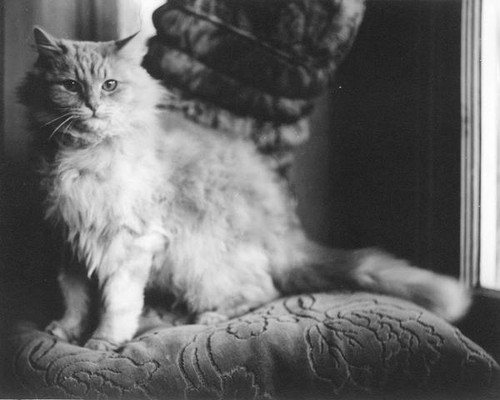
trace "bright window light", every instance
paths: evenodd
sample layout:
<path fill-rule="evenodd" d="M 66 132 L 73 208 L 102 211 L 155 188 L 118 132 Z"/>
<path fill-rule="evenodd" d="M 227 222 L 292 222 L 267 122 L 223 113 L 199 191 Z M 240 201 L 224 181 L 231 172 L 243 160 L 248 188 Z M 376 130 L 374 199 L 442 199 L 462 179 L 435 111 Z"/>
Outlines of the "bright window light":
<path fill-rule="evenodd" d="M 500 180 L 499 136 L 500 90 L 500 0 L 483 0 L 482 6 L 481 59 L 481 196 L 480 211 L 481 233 L 480 258 L 480 283 L 482 287 L 492 289 L 500 289 L 500 198 L 499 194 Z"/>
<path fill-rule="evenodd" d="M 140 36 L 146 40 L 152 36 L 154 36 L 156 33 L 152 20 L 152 15 L 155 10 L 167 2 L 166 0 L 123 0 L 119 2 L 120 24 L 120 36 L 124 37 L 134 33 L 140 30 Z"/>

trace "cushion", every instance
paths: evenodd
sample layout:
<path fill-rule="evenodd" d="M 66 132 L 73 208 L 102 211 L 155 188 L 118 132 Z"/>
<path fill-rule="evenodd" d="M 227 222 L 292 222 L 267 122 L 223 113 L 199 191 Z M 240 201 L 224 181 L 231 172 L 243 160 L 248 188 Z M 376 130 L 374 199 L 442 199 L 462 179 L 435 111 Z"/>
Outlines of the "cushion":
<path fill-rule="evenodd" d="M 352 44 L 364 11 L 364 0 L 171 0 L 154 12 L 153 20 L 158 35 L 150 41 L 150 53 L 146 56 L 145 65 L 150 73 L 171 85 L 182 89 L 192 95 L 243 115 L 252 115 L 261 120 L 272 120 L 278 122 L 294 122 L 310 111 L 313 101 L 329 84 L 336 69 Z"/>
<path fill-rule="evenodd" d="M 465 337 L 454 327 L 430 313 L 405 301 L 380 295 L 358 292 L 338 292 L 295 296 L 281 299 L 239 318 L 214 326 L 188 325 L 175 326 L 170 322 L 150 328 L 115 352 L 93 351 L 63 342 L 28 323 L 20 324 L 12 339 L 14 375 L 23 396 L 63 398 L 202 398 L 224 399 L 321 398 L 435 398 L 495 398 L 500 371 L 496 362 L 478 346 Z"/>

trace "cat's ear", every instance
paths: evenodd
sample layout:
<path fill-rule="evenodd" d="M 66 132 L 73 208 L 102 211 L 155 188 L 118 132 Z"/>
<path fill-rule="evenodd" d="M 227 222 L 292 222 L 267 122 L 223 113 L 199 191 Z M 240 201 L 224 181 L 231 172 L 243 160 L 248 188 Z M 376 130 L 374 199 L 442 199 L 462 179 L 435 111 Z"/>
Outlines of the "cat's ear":
<path fill-rule="evenodd" d="M 115 50 L 117 54 L 128 59 L 141 63 L 143 58 L 147 51 L 143 37 L 139 33 L 141 32 L 137 32 L 132 35 L 128 37 L 114 42 L 115 46 Z"/>
<path fill-rule="evenodd" d="M 139 33 L 139 31 L 126 38 L 119 40 L 115 41 L 115 44 L 118 51 L 126 47 Z"/>
<path fill-rule="evenodd" d="M 57 42 L 56 39 L 39 27 L 37 25 L 33 30 L 35 42 L 40 56 L 48 56 L 59 55 L 63 53 L 63 50 Z"/>

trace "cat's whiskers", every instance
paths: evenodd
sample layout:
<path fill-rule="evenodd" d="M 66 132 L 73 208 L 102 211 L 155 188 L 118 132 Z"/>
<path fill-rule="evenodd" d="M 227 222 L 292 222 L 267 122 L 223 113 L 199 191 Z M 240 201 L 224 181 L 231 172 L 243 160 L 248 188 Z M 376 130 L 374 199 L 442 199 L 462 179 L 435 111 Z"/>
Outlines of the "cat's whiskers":
<path fill-rule="evenodd" d="M 74 119 L 70 120 L 68 124 L 64 130 L 62 134 L 64 135 L 68 135 L 70 130 L 73 126 L 77 119 L 75 117 Z"/>
<path fill-rule="evenodd" d="M 70 122 L 75 119 L 76 119 L 76 115 L 72 114 L 68 117 L 54 129 L 48 139 L 50 141 L 59 129 L 65 125 L 66 123 Z"/>
<path fill-rule="evenodd" d="M 74 114 L 74 112 L 72 111 L 68 112 L 67 112 L 59 116 L 54 118 L 47 122 L 42 125 L 41 127 L 45 127 L 61 119 Z"/>

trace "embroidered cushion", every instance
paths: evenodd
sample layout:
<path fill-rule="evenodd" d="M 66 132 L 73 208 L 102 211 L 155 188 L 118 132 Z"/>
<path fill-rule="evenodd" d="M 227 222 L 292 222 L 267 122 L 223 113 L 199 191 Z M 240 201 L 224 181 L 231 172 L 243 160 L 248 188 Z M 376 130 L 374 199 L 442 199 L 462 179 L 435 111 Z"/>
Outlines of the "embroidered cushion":
<path fill-rule="evenodd" d="M 21 396 L 69 398 L 158 398 L 169 399 L 192 398 L 202 399 L 385 398 L 494 399 L 500 370 L 496 362 L 478 346 L 462 335 L 457 329 L 430 313 L 405 301 L 375 294 L 343 292 L 314 294 L 283 298 L 240 318 L 211 327 L 196 325 L 173 326 L 168 324 L 151 328 L 115 352 L 92 351 L 62 342 L 29 324 L 21 324 L 13 338 L 13 347 L 16 351 L 13 362 L 15 378 L 23 387 Z"/>

